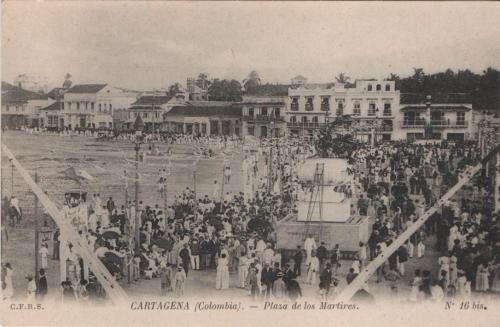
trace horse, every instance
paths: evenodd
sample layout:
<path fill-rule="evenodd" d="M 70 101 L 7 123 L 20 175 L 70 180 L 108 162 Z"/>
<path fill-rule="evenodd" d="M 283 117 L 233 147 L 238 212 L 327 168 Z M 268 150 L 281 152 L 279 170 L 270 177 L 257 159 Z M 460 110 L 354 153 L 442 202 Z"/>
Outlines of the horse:
<path fill-rule="evenodd" d="M 9 224 L 12 226 L 20 224 L 22 217 L 22 210 L 23 209 L 19 208 L 19 212 L 14 206 L 9 206 L 7 210 L 7 215 L 9 218 Z"/>

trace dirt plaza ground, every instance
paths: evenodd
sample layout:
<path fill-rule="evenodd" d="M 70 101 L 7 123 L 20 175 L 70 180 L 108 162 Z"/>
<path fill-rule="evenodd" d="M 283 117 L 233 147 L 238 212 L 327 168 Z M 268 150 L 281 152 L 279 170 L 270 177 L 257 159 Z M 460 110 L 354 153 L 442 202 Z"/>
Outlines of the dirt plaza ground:
<path fill-rule="evenodd" d="M 123 177 L 123 171 L 127 170 L 133 177 L 134 144 L 126 141 L 98 141 L 94 138 L 81 136 L 63 137 L 52 135 L 36 135 L 13 131 L 2 134 L 2 142 L 7 145 L 31 176 L 37 173 L 40 179 L 40 185 L 58 206 L 62 204 L 65 192 L 79 189 L 78 184 L 64 177 L 63 171 L 71 167 L 79 170 L 83 169 L 96 179 L 91 182 L 84 182 L 82 189 L 90 194 L 99 193 L 104 202 L 111 195 L 118 206 L 124 203 L 126 183 Z M 160 144 L 160 150 L 165 153 L 170 146 L 174 153 L 168 158 L 148 158 L 145 163 L 140 164 L 141 183 L 140 198 L 147 205 L 159 204 L 163 208 L 163 202 L 157 190 L 158 169 L 165 167 L 170 162 L 170 174 L 168 184 L 168 202 L 173 201 L 173 196 L 188 187 L 194 188 L 194 179 L 193 170 L 196 169 L 196 190 L 199 195 L 212 194 L 214 180 L 222 181 L 222 165 L 225 157 L 229 161 L 233 172 L 230 184 L 225 186 L 225 191 L 229 190 L 233 193 L 242 191 L 241 162 L 244 156 L 240 149 L 228 149 L 225 156 L 219 155 L 212 159 L 201 158 L 193 154 L 194 150 L 191 145 L 172 145 Z M 24 276 L 34 272 L 34 238 L 33 217 L 34 199 L 26 184 L 17 172 L 12 173 L 8 160 L 2 156 L 2 195 L 10 196 L 13 188 L 14 195 L 18 197 L 24 213 L 24 218 L 20 226 L 9 228 L 9 239 L 3 242 L 2 253 L 2 263 L 11 262 L 14 269 L 14 289 L 17 297 L 24 297 L 27 282 Z M 186 297 L 202 297 L 222 299 L 246 296 L 247 291 L 237 288 L 237 274 L 231 274 L 230 290 L 215 291 L 215 271 L 191 271 L 186 284 Z M 435 239 L 429 237 L 426 256 L 421 259 L 411 259 L 406 268 L 407 273 L 406 277 L 397 282 L 399 292 L 403 295 L 409 291 L 409 283 L 415 268 L 430 268 L 437 263 L 437 254 L 431 249 Z M 160 281 L 156 278 L 128 284 L 126 280 L 121 283 L 130 296 L 144 298 L 160 296 Z M 49 267 L 47 273 L 49 284 L 49 293 L 56 297 L 59 293 L 55 291 L 59 286 L 59 261 L 49 260 Z M 370 290 L 376 294 L 389 294 L 389 282 L 375 283 L 374 276 L 370 282 Z M 339 289 L 345 285 L 345 276 L 351 265 L 351 261 L 342 261 L 340 272 L 341 283 Z M 305 296 L 316 297 L 317 285 L 313 286 L 301 284 Z M 134 192 L 133 181 L 129 181 L 128 191 L 129 199 L 133 199 Z M 306 275 L 304 266 L 302 278 Z M 49 249 L 53 246 L 49 241 Z"/>

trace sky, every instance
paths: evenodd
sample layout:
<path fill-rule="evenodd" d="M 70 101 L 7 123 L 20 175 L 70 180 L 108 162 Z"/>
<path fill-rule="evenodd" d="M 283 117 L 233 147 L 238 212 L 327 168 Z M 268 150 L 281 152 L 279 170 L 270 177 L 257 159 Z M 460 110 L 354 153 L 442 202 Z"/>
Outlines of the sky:
<path fill-rule="evenodd" d="M 202 71 L 211 77 L 243 80 L 251 70 L 257 70 L 264 83 L 289 83 L 290 79 L 299 74 L 306 76 L 310 82 L 330 82 L 342 71 L 352 78 L 383 78 L 394 72 L 401 76 L 411 75 L 414 67 L 422 67 L 427 72 L 431 73 L 448 69 L 470 69 L 478 74 L 488 67 L 500 68 L 500 3 L 491 2 L 473 3 L 297 3 L 199 2 L 195 3 L 175 2 L 23 2 L 3 1 L 2 6 L 2 80 L 10 82 L 20 73 L 42 77 L 52 86 L 60 86 L 66 73 L 72 73 L 74 83 L 91 83 L 104 82 L 117 86 L 142 90 L 167 87 L 175 82 L 185 83 L 186 77 L 195 77 Z"/>

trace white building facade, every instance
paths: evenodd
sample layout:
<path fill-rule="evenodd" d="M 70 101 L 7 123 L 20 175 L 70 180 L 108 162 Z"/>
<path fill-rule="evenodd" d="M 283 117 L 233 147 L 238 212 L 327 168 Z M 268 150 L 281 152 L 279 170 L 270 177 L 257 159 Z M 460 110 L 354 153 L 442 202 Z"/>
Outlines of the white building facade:
<path fill-rule="evenodd" d="M 106 84 L 81 84 L 71 87 L 64 95 L 64 100 L 62 113 L 63 125 L 67 129 L 102 128 L 113 128 L 113 109 L 128 109 L 132 103 L 136 101 L 137 96 L 137 92 L 128 92 L 111 86 Z"/>
<path fill-rule="evenodd" d="M 394 123 L 399 113 L 399 91 L 395 90 L 395 85 L 394 81 L 357 80 L 354 87 L 346 88 L 344 84 L 339 83 L 321 84 L 307 84 L 289 88 L 286 109 L 288 132 L 292 136 L 311 138 L 321 129 L 326 128 L 326 124 L 334 121 L 337 117 L 347 115 L 352 117 L 352 124 L 356 137 L 361 140 L 368 142 L 373 136 L 378 140 L 393 140 Z"/>
<path fill-rule="evenodd" d="M 474 127 L 477 123 L 473 115 L 472 104 L 462 96 L 451 94 L 440 94 L 420 96 L 420 99 L 412 99 L 403 93 L 403 98 L 398 119 L 396 123 L 395 138 L 400 139 L 414 140 L 425 139 L 460 141 L 476 138 L 476 132 Z"/>

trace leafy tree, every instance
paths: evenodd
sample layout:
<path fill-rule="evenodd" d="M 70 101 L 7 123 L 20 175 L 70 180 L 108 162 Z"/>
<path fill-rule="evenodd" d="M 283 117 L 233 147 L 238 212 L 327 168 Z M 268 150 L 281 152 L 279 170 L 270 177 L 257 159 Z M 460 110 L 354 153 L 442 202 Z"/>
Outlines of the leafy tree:
<path fill-rule="evenodd" d="M 168 95 L 171 96 L 171 97 L 176 95 L 181 90 L 182 86 L 178 83 L 177 82 L 168 87 Z"/>
<path fill-rule="evenodd" d="M 242 88 L 241 84 L 237 81 L 233 79 L 234 80 L 229 80 L 223 79 L 225 80 L 214 79 L 211 84 L 208 91 L 210 99 L 214 101 L 230 101 L 237 102 L 242 100 Z"/>
<path fill-rule="evenodd" d="M 257 71 L 254 70 L 249 73 L 248 78 L 243 81 L 243 84 L 246 91 L 248 91 L 253 88 L 257 87 L 261 85 L 261 80 L 259 75 Z"/>
<path fill-rule="evenodd" d="M 415 93 L 423 95 L 435 95 L 439 93 L 444 94 L 460 93 L 470 96 L 474 108 L 479 109 L 500 112 L 500 73 L 498 70 L 491 68 L 486 69 L 482 74 L 476 74 L 467 69 L 455 72 L 450 69 L 433 74 L 425 74 L 423 68 L 414 68 L 413 75 L 405 78 L 401 78 L 393 73 L 386 80 L 395 80 L 397 89 L 404 93 Z"/>
<path fill-rule="evenodd" d="M 333 122 L 328 125 L 326 129 L 322 129 L 315 141 L 316 150 L 320 157 L 325 158 L 333 157 L 338 158 L 350 158 L 352 152 L 358 149 L 361 144 L 354 138 L 352 124 L 351 116 L 345 115 L 343 116 L 338 116 Z M 351 132 L 348 133 L 339 133 L 340 129 Z"/>

